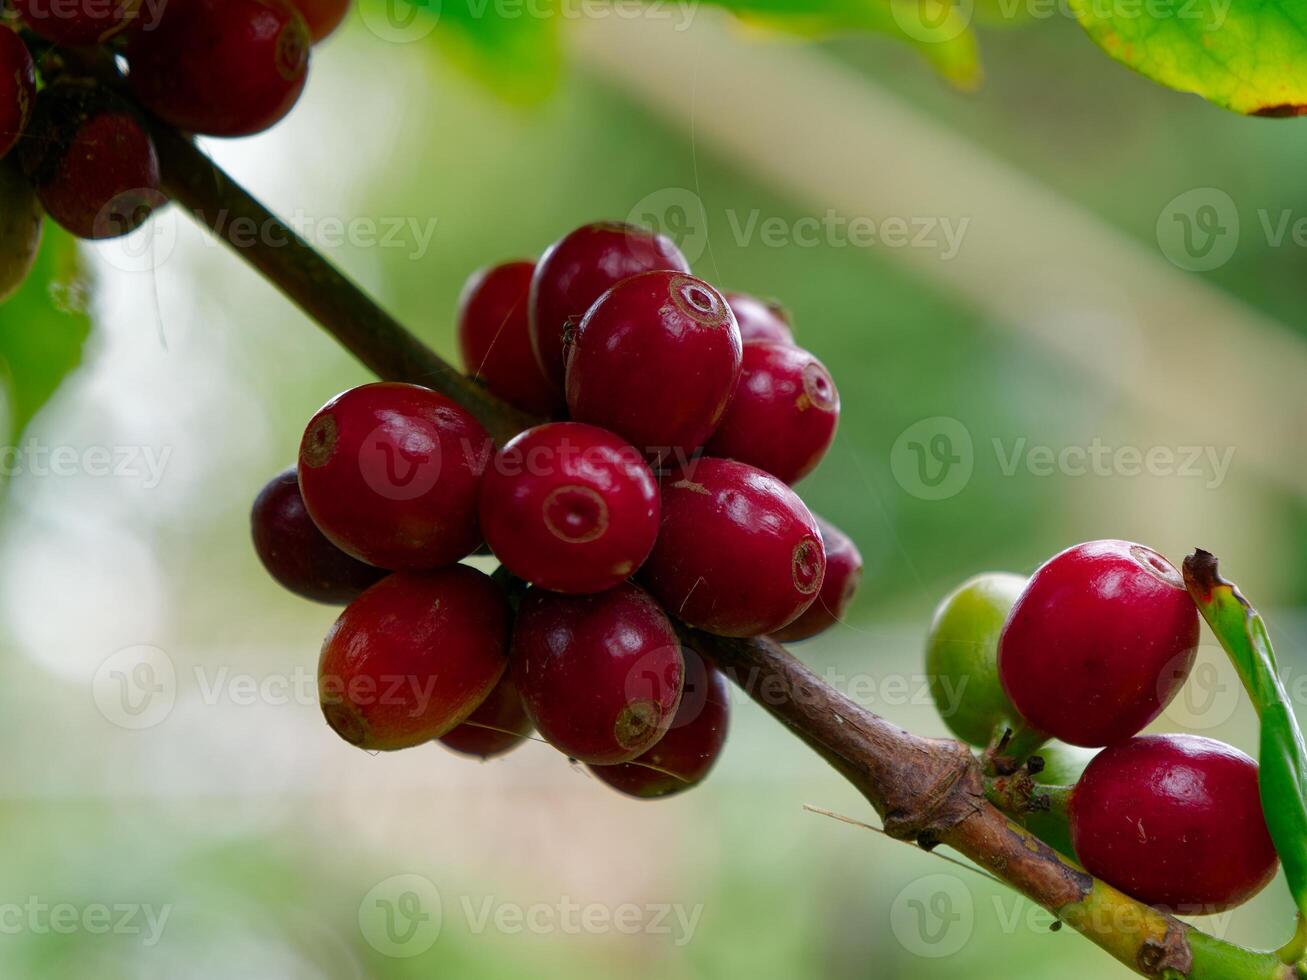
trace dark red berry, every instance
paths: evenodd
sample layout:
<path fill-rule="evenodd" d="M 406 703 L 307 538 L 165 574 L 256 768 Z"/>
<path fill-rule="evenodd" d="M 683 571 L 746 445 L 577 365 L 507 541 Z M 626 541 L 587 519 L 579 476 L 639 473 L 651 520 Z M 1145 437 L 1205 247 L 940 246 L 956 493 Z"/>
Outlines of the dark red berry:
<path fill-rule="evenodd" d="M 4 157 L 13 147 L 28 125 L 36 98 L 35 69 L 33 61 L 26 45 L 17 33 L 0 24 L 0 157 Z"/>
<path fill-rule="evenodd" d="M 1221 742 L 1192 735 L 1140 736 L 1108 747 L 1091 761 L 1072 794 L 1069 813 L 1071 835 L 1076 855 L 1088 871 L 1143 902 L 1187 914 L 1212 914 L 1238 906 L 1256 894 L 1273 878 L 1279 862 L 1260 805 L 1257 764 L 1245 754 Z"/>
<path fill-rule="evenodd" d="M 661 533 L 640 577 L 669 612 L 693 626 L 721 635 L 743 637 L 774 633 L 795 620 L 816 600 L 826 572 L 826 560 L 817 523 L 801 500 L 788 486 L 765 472 L 735 461 L 704 457 L 663 481 Z"/>
<path fill-rule="evenodd" d="M 344 553 L 328 540 L 310 518 L 300 492 L 295 468 L 291 468 L 274 477 L 261 491 L 254 502 L 251 518 L 252 531 L 256 552 L 270 575 L 285 588 L 307 599 L 330 604 L 347 604 L 388 573 L 384 570 L 361 562 Z"/>
<path fill-rule="evenodd" d="M 514 629 L 512 647 L 513 676 L 528 713 L 540 734 L 559 750 L 582 762 L 605 765 L 631 761 L 653 746 L 671 725 L 681 695 L 684 667 L 680 644 L 673 626 L 657 603 L 646 592 L 627 583 L 594 596 L 566 596 L 532 588 L 523 599 Z"/>
<path fill-rule="evenodd" d="M 53 219 L 77 237 L 103 240 L 124 235 L 139 227 L 165 199 L 160 187 L 160 168 L 154 144 L 140 116 L 127 102 L 96 84 L 81 82 L 62 82 L 43 89 L 37 100 L 34 115 L 20 150 L 24 170 L 35 185 L 42 204 Z"/>
<path fill-rule="evenodd" d="M 169 0 L 156 22 L 132 33 L 128 47 L 131 88 L 142 103 L 159 117 L 185 131 L 218 136 L 242 136 L 266 130 L 285 116 L 297 101 L 305 85 L 309 61 L 310 33 L 302 15 L 285 0 Z"/>
<path fill-rule="evenodd" d="M 737 293 L 727 293 L 726 298 L 735 316 L 741 332 L 743 343 L 765 342 L 787 344 L 794 344 L 794 338 L 788 313 L 778 304 L 765 302 L 747 294 Z"/>
<path fill-rule="evenodd" d="M 534 263 L 519 261 L 480 270 L 467 280 L 460 300 L 458 324 L 458 337 L 465 371 L 482 382 L 495 394 L 525 411 L 544 416 L 559 415 L 565 408 L 561 392 L 544 374 L 532 349 L 527 316 L 528 296 Z"/>
<path fill-rule="evenodd" d="M 545 374 L 559 390 L 563 390 L 565 374 L 564 334 L 576 325 L 600 296 L 626 278 L 653 270 L 689 271 L 689 263 L 670 239 L 629 224 L 606 222 L 587 225 L 572 232 L 546 250 L 536 267 L 530 290 L 530 328 L 533 347 L 538 361 Z"/>
<path fill-rule="evenodd" d="M 304 18 L 308 26 L 313 43 L 321 41 L 335 31 L 343 21 L 350 8 L 350 0 L 291 0 Z"/>
<path fill-rule="evenodd" d="M 15 159 L 0 160 L 0 301 L 6 300 L 18 290 L 29 275 L 38 255 L 42 235 L 44 213 L 34 188 L 22 171 Z"/>
<path fill-rule="evenodd" d="M 62 45 L 85 46 L 100 44 L 126 28 L 139 16 L 143 0 L 12 0 L 12 5 L 32 31 L 49 41 Z"/>
<path fill-rule="evenodd" d="M 682 462 L 705 442 L 721 420 L 739 381 L 742 351 L 738 327 L 724 299 L 713 287 L 694 277 L 678 272 L 650 272 L 624 280 L 592 307 L 581 322 L 570 351 L 567 374 L 567 399 L 573 418 L 612 429 L 655 461 L 670 457 Z"/>
<path fill-rule="evenodd" d="M 310 515 L 330 541 L 354 557 L 380 567 L 398 570 L 421 570 L 451 564 L 473 552 L 481 542 L 476 510 L 481 474 L 492 447 L 488 434 L 470 414 L 442 394 L 414 385 L 379 382 L 352 389 L 329 401 L 310 421 L 301 443 L 298 472 L 301 490 Z"/>
<path fill-rule="evenodd" d="M 414 746 L 443 736 L 462 723 L 488 697 L 506 669 L 510 610 L 502 590 L 486 574 L 462 565 L 432 572 L 395 574 L 380 581 L 347 607 L 326 637 L 319 664 L 319 692 L 324 714 L 331 727 L 350 744 L 369 750 L 393 750 Z"/>
<path fill-rule="evenodd" d="M 1021 715 L 1036 729 L 1072 744 L 1088 747 L 1107 746 L 1136 734 L 1160 714 L 1189 676 L 1200 636 L 1197 612 L 1178 571 L 1159 553 L 1140 545 L 1116 539 L 1084 543 L 1056 555 L 1036 571 L 1008 617 L 1000 638 L 998 660 L 1002 686 Z"/>
<path fill-rule="evenodd" d="M 772 635 L 780 642 L 790 643 L 810 639 L 842 621 L 848 606 L 856 593 L 862 577 L 863 565 L 862 557 L 852 539 L 830 523 L 818 517 L 817 521 L 826 557 L 826 572 L 821 589 L 815 602 L 796 619 Z"/>
<path fill-rule="evenodd" d="M 655 477 L 636 449 L 606 430 L 579 423 L 553 423 L 531 429 L 509 442 L 493 459 L 483 479 L 479 510 L 483 534 L 497 557 L 516 576 L 548 590 L 579 594 L 605 591 L 630 577 L 648 557 L 659 531 L 659 498 Z"/>
<path fill-rule="evenodd" d="M 792 345 L 759 342 L 745 345 L 740 383 L 721 423 L 704 450 L 711 455 L 734 459 L 754 465 L 793 485 L 816 468 L 833 442 L 839 419 L 840 399 L 835 383 L 824 365 L 810 353 Z"/>
<path fill-rule="evenodd" d="M 716 761 L 725 743 L 729 724 L 729 688 L 724 676 L 692 650 L 684 649 L 685 681 L 681 702 L 670 728 L 659 742 L 632 762 L 609 766 L 590 766 L 590 770 L 597 778 L 626 795 L 644 799 L 658 798 L 673 795 L 695 786 L 704 780 Z"/>
<path fill-rule="evenodd" d="M 511 671 L 506 671 L 498 684 L 476 710 L 460 725 L 439 739 L 444 746 L 461 754 L 487 759 L 505 754 L 522 744 L 531 733 L 532 727 L 513 680 Z"/>

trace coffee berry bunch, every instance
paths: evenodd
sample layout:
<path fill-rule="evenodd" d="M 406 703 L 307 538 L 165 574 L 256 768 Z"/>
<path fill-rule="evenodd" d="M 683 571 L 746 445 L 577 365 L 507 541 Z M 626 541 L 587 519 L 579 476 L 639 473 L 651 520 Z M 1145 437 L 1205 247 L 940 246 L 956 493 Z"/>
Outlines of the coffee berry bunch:
<path fill-rule="evenodd" d="M 507 262 L 472 274 L 459 301 L 457 332 L 465 369 L 476 382 L 541 422 L 497 446 L 472 414 L 444 395 L 419 385 L 384 382 L 357 387 L 333 398 L 307 423 L 296 467 L 274 478 L 257 497 L 252 520 L 256 549 L 273 578 L 302 597 L 347 605 L 324 642 L 318 685 L 326 721 L 346 742 L 367 750 L 403 749 L 433 741 L 481 759 L 504 754 L 535 733 L 612 787 L 636 798 L 666 797 L 702 782 L 723 748 L 730 715 L 725 676 L 686 642 L 693 633 L 806 640 L 838 623 L 858 584 L 862 561 L 850 538 L 811 513 L 791 486 L 816 468 L 834 439 L 840 407 L 836 385 L 820 360 L 796 345 L 786 313 L 747 295 L 723 293 L 695 275 L 669 238 L 625 223 L 597 223 L 573 230 L 533 261 Z M 463 560 L 480 553 L 495 557 L 499 569 L 489 576 Z"/>
<path fill-rule="evenodd" d="M 1048 559 L 1030 578 L 1004 573 L 981 574 L 956 589 L 938 606 L 926 641 L 926 665 L 945 723 L 961 740 L 984 750 L 988 771 L 1002 791 L 1017 787 L 1031 830 L 1095 875 L 1145 903 L 1183 914 L 1215 914 L 1246 902 L 1273 878 L 1279 864 L 1260 801 L 1257 763 L 1239 750 L 1209 738 L 1177 734 L 1141 735 L 1175 697 L 1189 677 L 1199 642 L 1199 614 L 1180 573 L 1163 555 L 1143 545 L 1119 540 L 1099 540 L 1078 545 Z"/>
<path fill-rule="evenodd" d="M 137 0 L 0 0 L 0 300 L 9 297 L 27 277 L 37 254 L 45 215 L 80 239 L 104 240 L 131 233 L 166 203 L 152 125 L 167 124 L 185 133 L 226 137 L 246 136 L 266 130 L 286 115 L 298 100 L 306 84 L 311 46 L 331 32 L 347 14 L 350 0 L 177 0 L 153 5 Z"/>

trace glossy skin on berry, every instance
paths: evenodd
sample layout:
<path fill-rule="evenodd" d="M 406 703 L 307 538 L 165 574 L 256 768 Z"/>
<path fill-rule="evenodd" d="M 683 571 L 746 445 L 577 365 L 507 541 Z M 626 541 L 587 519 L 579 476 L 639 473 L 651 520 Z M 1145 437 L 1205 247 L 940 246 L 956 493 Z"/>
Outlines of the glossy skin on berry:
<path fill-rule="evenodd" d="M 95 84 L 63 81 L 41 91 L 28 132 L 19 149 L 23 166 L 49 216 L 71 233 L 84 239 L 109 239 L 130 233 L 146 221 L 154 209 L 166 202 L 161 187 L 159 163 L 154 144 L 140 116 L 125 101 Z"/>
<path fill-rule="evenodd" d="M 684 665 L 679 639 L 665 613 L 647 593 L 631 584 L 625 584 L 594 596 L 566 596 L 532 588 L 523 599 L 514 628 L 512 650 L 513 677 L 528 713 L 539 733 L 559 750 L 580 761 L 601 766 L 629 762 L 647 751 L 663 736 L 672 722 L 682 693 Z"/>
<path fill-rule="evenodd" d="M 14 146 L 26 128 L 31 115 L 36 97 L 35 67 L 27 47 L 17 33 L 0 24 L 0 157 L 4 157 Z"/>
<path fill-rule="evenodd" d="M 308 26 L 313 43 L 318 43 L 336 30 L 350 10 L 350 0 L 293 0 L 294 5 L 304 18 Z"/>
<path fill-rule="evenodd" d="M 531 285 L 529 307 L 531 341 L 540 367 L 559 391 L 563 390 L 566 366 L 564 336 L 570 322 L 573 328 L 602 294 L 625 279 L 644 272 L 666 270 L 689 273 L 689 264 L 671 239 L 625 223 L 605 222 L 582 226 L 548 248 L 537 265 Z"/>
<path fill-rule="evenodd" d="M 462 723 L 490 694 L 506 669 L 509 634 L 509 606 L 501 589 L 487 575 L 462 565 L 432 572 L 396 574 L 383 579 L 348 606 L 326 637 L 319 664 L 319 691 L 324 715 L 333 729 L 350 744 L 369 750 L 393 750 L 411 747 L 443 736 Z"/>
<path fill-rule="evenodd" d="M 1160 553 L 1126 541 L 1106 540 L 1085 543 L 1058 554 L 1035 572 L 1004 627 L 999 646 L 999 671 L 1004 690 L 1019 712 L 1034 728 L 1077 746 L 1098 747 L 1121 741 L 1139 732 L 1160 714 L 1189 676 L 1198 645 L 1199 629 L 1197 612 L 1178 571 Z"/>
<path fill-rule="evenodd" d="M 933 700 L 942 719 L 954 735 L 973 746 L 986 747 L 1007 728 L 1016 729 L 1021 719 L 1005 692 L 999 677 L 998 644 L 1005 620 L 1028 583 L 1026 577 L 1002 572 L 987 572 L 971 578 L 945 597 L 936 609 L 926 637 L 925 668 Z"/>
<path fill-rule="evenodd" d="M 840 399 L 835 383 L 824 365 L 810 353 L 792 345 L 757 342 L 744 346 L 740 382 L 720 425 L 704 449 L 710 455 L 735 459 L 758 467 L 793 485 L 815 469 L 833 442 L 839 421 Z"/>
<path fill-rule="evenodd" d="M 0 301 L 6 300 L 15 293 L 27 278 L 36 260 L 42 236 L 44 213 L 32 183 L 23 175 L 16 159 L 0 160 Z"/>
<path fill-rule="evenodd" d="M 100 44 L 127 28 L 139 17 L 142 0 L 35 0 L 12 0 L 12 5 L 20 15 L 23 21 L 32 31 L 48 41 L 67 46 Z"/>
<path fill-rule="evenodd" d="M 476 710 L 460 725 L 440 738 L 439 743 L 456 752 L 484 760 L 506 754 L 525 742 L 533 729 L 512 678 L 512 672 L 506 670 L 498 684 Z"/>
<path fill-rule="evenodd" d="M 734 461 L 703 457 L 684 470 L 665 478 L 662 485 L 663 516 L 658 540 L 640 578 L 669 612 L 689 624 L 717 635 L 743 637 L 774 634 L 795 620 L 817 599 L 826 571 L 826 560 L 817 523 L 799 497 L 784 483 L 758 469 Z"/>
<path fill-rule="evenodd" d="M 726 299 L 736 317 L 744 345 L 759 342 L 793 345 L 794 339 L 791 322 L 788 313 L 778 304 L 765 302 L 748 294 L 738 293 L 726 293 Z"/>
<path fill-rule="evenodd" d="M 465 284 L 459 305 L 458 336 L 464 369 L 475 379 L 482 382 L 495 394 L 525 411 L 544 416 L 556 416 L 566 409 L 560 390 L 544 375 L 532 349 L 527 314 L 528 295 L 534 267 L 532 262 L 516 261 L 481 270 L 473 274 Z"/>
<path fill-rule="evenodd" d="M 479 514 L 485 539 L 504 566 L 520 578 L 547 590 L 585 595 L 608 590 L 633 575 L 649 555 L 658 534 L 660 510 L 657 482 L 637 450 L 606 430 L 582 423 L 549 423 L 518 435 L 496 454 L 483 478 Z"/>
<path fill-rule="evenodd" d="M 651 459 L 686 459 L 707 440 L 722 418 L 738 384 L 743 352 L 738 327 L 723 297 L 705 282 L 681 273 L 653 272 L 629 278 L 609 291 L 588 311 L 576 332 L 569 356 L 567 375 L 567 402 L 573 418 L 615 431 Z"/>
<path fill-rule="evenodd" d="M 843 620 L 846 610 L 856 593 L 862 577 L 863 565 L 862 557 L 852 539 L 824 519 L 816 517 L 826 557 L 826 573 L 816 601 L 795 620 L 774 634 L 774 638 L 783 643 L 800 642 L 817 636 Z"/>
<path fill-rule="evenodd" d="M 291 468 L 273 478 L 258 495 L 252 508 L 251 525 L 256 552 L 269 574 L 286 589 L 310 600 L 330 604 L 347 604 L 388 573 L 383 570 L 356 560 L 333 545 L 312 522 L 301 496 L 295 469 Z"/>
<path fill-rule="evenodd" d="M 421 570 L 452 564 L 472 553 L 482 543 L 476 514 L 481 472 L 491 446 L 489 435 L 471 415 L 447 397 L 420 386 L 378 382 L 352 389 L 331 400 L 310 420 L 301 444 L 298 469 L 300 486 L 310 515 L 329 540 L 348 554 L 378 567 L 399 570 Z"/>
<path fill-rule="evenodd" d="M 613 766 L 589 766 L 590 771 L 603 782 L 626 795 L 642 799 L 654 799 L 674 795 L 696 786 L 704 780 L 720 755 L 728 734 L 730 709 L 728 683 L 721 673 L 692 650 L 684 649 L 685 683 L 681 702 L 670 728 L 658 743 L 632 762 Z"/>
<path fill-rule="evenodd" d="M 1155 735 L 1134 738 L 1108 747 L 1090 763 L 1070 798 L 1071 834 L 1076 853 L 1088 871 L 1141 901 L 1187 914 L 1211 914 L 1238 906 L 1260 891 L 1273 877 L 1279 864 L 1260 805 L 1257 763 L 1241 752 L 1218 741 L 1191 735 Z"/>
<path fill-rule="evenodd" d="M 286 115 L 298 99 L 306 83 L 311 39 L 304 17 L 284 0 L 171 0 L 163 8 L 157 24 L 132 32 L 127 50 L 131 88 L 141 103 L 162 119 L 185 131 L 217 136 L 243 136 L 266 130 Z"/>

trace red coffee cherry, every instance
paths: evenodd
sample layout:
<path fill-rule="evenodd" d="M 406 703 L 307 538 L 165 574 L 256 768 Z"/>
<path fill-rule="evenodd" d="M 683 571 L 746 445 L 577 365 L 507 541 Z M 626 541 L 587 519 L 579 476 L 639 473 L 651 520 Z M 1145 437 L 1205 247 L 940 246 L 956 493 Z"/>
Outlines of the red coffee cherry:
<path fill-rule="evenodd" d="M 422 570 L 451 564 L 472 553 L 481 542 L 476 510 L 481 472 L 492 446 L 488 434 L 470 414 L 443 395 L 417 385 L 377 383 L 354 388 L 329 401 L 309 422 L 301 444 L 298 471 L 301 490 L 310 515 L 329 540 L 350 555 L 377 566 L 397 570 Z"/>
<path fill-rule="evenodd" d="M 326 637 L 319 664 L 319 692 L 324 714 L 331 727 L 350 744 L 369 750 L 394 750 L 414 746 L 444 736 L 460 724 L 485 700 L 506 670 L 510 611 L 503 592 L 487 575 L 462 565 L 432 572 L 395 574 L 382 580 L 348 606 Z"/>
<path fill-rule="evenodd" d="M 843 620 L 846 609 L 856 593 L 862 577 L 863 565 L 862 557 L 852 539 L 824 519 L 816 517 L 826 557 L 826 574 L 816 601 L 793 622 L 773 634 L 774 639 L 784 643 L 799 642 L 817 636 Z"/>
<path fill-rule="evenodd" d="M 1069 814 L 1074 851 L 1087 870 L 1143 902 L 1187 914 L 1212 914 L 1238 906 L 1256 894 L 1273 878 L 1279 862 L 1260 805 L 1257 764 L 1245 754 L 1218 741 L 1191 735 L 1140 736 L 1108 747 L 1091 761 L 1072 793 Z"/>
<path fill-rule="evenodd" d="M 459 306 L 458 336 L 464 368 L 474 378 L 483 382 L 495 394 L 525 411 L 544 416 L 558 415 L 566 408 L 561 393 L 543 372 L 532 349 L 527 314 L 527 301 L 534 266 L 531 262 L 517 261 L 481 270 L 471 276 L 464 287 Z"/>
<path fill-rule="evenodd" d="M 347 604 L 388 573 L 384 570 L 358 561 L 334 546 L 313 523 L 304 505 L 294 467 L 273 478 L 256 497 L 251 514 L 252 533 L 256 552 L 270 575 L 286 589 L 310 600 L 331 604 Z"/>
<path fill-rule="evenodd" d="M 570 321 L 572 329 L 601 295 L 626 278 L 656 269 L 689 273 L 689 264 L 672 241 L 666 237 L 626 223 L 604 222 L 585 226 L 572 232 L 548 248 L 536 267 L 530 290 L 530 332 L 535 355 L 545 374 L 559 390 L 563 390 L 565 374 L 564 335 Z"/>
<path fill-rule="evenodd" d="M 692 650 L 684 649 L 685 681 L 681 702 L 670 728 L 657 744 L 630 763 L 608 766 L 589 766 L 590 771 L 599 779 L 624 794 L 641 799 L 652 799 L 674 795 L 696 786 L 704 780 L 715 763 L 725 743 L 729 725 L 729 689 L 725 677 Z"/>
<path fill-rule="evenodd" d="M 483 479 L 480 501 L 481 528 L 493 552 L 513 574 L 544 589 L 577 594 L 604 592 L 630 577 L 648 557 L 658 534 L 659 504 L 656 480 L 636 449 L 606 430 L 579 423 L 551 423 L 524 432 L 497 452 Z"/>
<path fill-rule="evenodd" d="M 840 398 L 834 382 L 824 365 L 809 352 L 791 345 L 759 342 L 745 345 L 740 383 L 721 423 L 704 450 L 711 455 L 735 459 L 758 467 L 793 485 L 816 468 L 834 440 L 840 412 Z"/>
<path fill-rule="evenodd" d="M 35 69 L 33 61 L 26 45 L 16 32 L 0 25 L 0 157 L 4 157 L 13 147 L 28 125 L 36 98 Z"/>
<path fill-rule="evenodd" d="M 12 0 L 12 5 L 32 31 L 43 38 L 56 44 L 70 46 L 88 46 L 102 43 L 126 28 L 139 16 L 142 0 L 47 0 Z"/>
<path fill-rule="evenodd" d="M 506 754 L 525 742 L 533 729 L 512 678 L 511 671 L 506 671 L 498 684 L 476 710 L 460 725 L 439 739 L 440 743 L 453 751 L 485 760 Z"/>
<path fill-rule="evenodd" d="M 109 239 L 135 231 L 165 199 L 161 190 L 159 164 L 154 144 L 139 115 L 126 101 L 97 85 L 85 82 L 61 82 L 44 89 L 37 99 L 34 115 L 19 151 L 23 165 L 49 215 L 72 234 L 85 239 Z"/>
<path fill-rule="evenodd" d="M 243 136 L 266 130 L 286 115 L 298 99 L 306 82 L 311 41 L 308 27 L 299 12 L 283 0 L 172 0 L 163 6 L 157 23 L 132 32 L 127 50 L 131 89 L 145 106 L 167 122 L 185 131 L 217 136 Z"/>
<path fill-rule="evenodd" d="M 625 280 L 605 294 L 583 318 L 568 357 L 567 399 L 573 418 L 612 429 L 655 461 L 671 456 L 685 459 L 705 442 L 721 420 L 739 381 L 742 353 L 739 330 L 726 302 L 714 288 L 694 277 L 679 272 L 650 272 Z"/>
<path fill-rule="evenodd" d="M 736 317 L 744 345 L 759 342 L 794 344 L 794 339 L 791 322 L 787 311 L 778 304 L 765 302 L 748 294 L 738 293 L 726 293 L 726 299 Z"/>
<path fill-rule="evenodd" d="M 640 576 L 651 592 L 674 615 L 693 626 L 724 636 L 744 637 L 775 633 L 799 617 L 818 597 L 826 571 L 826 559 L 817 523 L 799 497 L 785 484 L 765 472 L 735 461 L 704 457 L 663 481 L 661 534 Z"/>
<path fill-rule="evenodd" d="M 512 652 L 513 676 L 528 713 L 540 734 L 559 750 L 580 761 L 600 765 L 628 762 L 651 748 L 670 727 L 681 696 L 684 666 L 680 644 L 673 626 L 657 603 L 646 592 L 627 583 L 594 596 L 565 596 L 533 588 L 524 596 L 513 632 Z"/>
<path fill-rule="evenodd" d="M 336 30 L 343 21 L 350 8 L 350 0 L 292 0 L 293 4 L 303 16 L 308 26 L 313 43 L 318 43 Z"/>
<path fill-rule="evenodd" d="M 1008 618 L 999 641 L 998 663 L 1003 688 L 1021 715 L 1037 729 L 1072 744 L 1088 747 L 1107 746 L 1136 734 L 1159 715 L 1188 678 L 1200 637 L 1197 613 L 1178 571 L 1163 556 L 1144 546 L 1116 539 L 1084 543 L 1056 555 L 1035 572 Z"/>

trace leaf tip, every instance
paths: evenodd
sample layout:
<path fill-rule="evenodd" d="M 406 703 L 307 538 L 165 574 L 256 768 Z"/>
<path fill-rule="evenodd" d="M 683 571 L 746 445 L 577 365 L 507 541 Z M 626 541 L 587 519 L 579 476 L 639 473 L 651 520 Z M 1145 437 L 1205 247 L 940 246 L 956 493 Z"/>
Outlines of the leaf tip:
<path fill-rule="evenodd" d="M 1307 104 L 1297 103 L 1284 103 L 1264 106 L 1252 110 L 1251 115 L 1269 118 L 1292 118 L 1307 115 Z"/>

